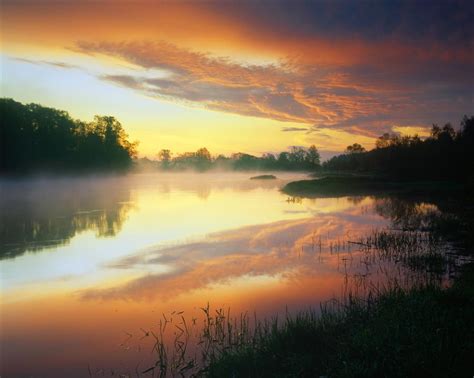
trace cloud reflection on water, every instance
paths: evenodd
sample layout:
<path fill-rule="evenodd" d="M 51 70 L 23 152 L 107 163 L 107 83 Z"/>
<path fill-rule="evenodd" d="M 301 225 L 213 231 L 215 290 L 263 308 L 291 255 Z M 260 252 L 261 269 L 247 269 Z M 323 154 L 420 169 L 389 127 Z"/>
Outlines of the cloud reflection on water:
<path fill-rule="evenodd" d="M 81 292 L 82 299 L 94 300 L 125 299 L 140 300 L 158 297 L 165 300 L 187 292 L 210 287 L 217 284 L 224 284 L 232 285 L 232 281 L 245 276 L 277 276 L 283 279 L 297 279 L 301 276 L 312 275 L 328 270 L 333 271 L 337 262 L 330 258 L 323 264 L 318 263 L 317 256 L 320 252 L 328 252 L 330 244 L 356 237 L 361 234 L 386 223 L 380 216 L 359 213 L 353 210 L 336 214 L 319 214 L 315 217 L 274 222 L 268 224 L 248 226 L 209 234 L 202 239 L 173 245 L 152 247 L 136 254 L 108 263 L 106 267 L 114 269 L 138 269 L 155 265 L 165 265 L 170 268 L 169 272 L 157 274 L 149 273 L 121 284 L 106 288 L 89 289 Z M 323 251 L 319 251 L 319 237 L 324 241 Z"/>

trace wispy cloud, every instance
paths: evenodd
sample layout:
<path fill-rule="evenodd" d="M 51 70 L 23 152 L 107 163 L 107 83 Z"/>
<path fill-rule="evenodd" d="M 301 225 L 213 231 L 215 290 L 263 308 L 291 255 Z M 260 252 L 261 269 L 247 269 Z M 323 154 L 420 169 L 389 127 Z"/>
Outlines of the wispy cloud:
<path fill-rule="evenodd" d="M 405 64 L 384 67 L 368 61 L 365 65 L 333 66 L 303 63 L 297 59 L 289 59 L 266 65 L 248 65 L 236 62 L 229 58 L 185 49 L 169 43 L 140 41 L 124 42 L 77 42 L 76 50 L 88 54 L 99 54 L 122 59 L 137 66 L 136 70 L 126 74 L 114 74 L 100 75 L 101 79 L 138 91 L 152 97 L 200 106 L 213 110 L 285 121 L 305 123 L 314 129 L 322 128 L 343 129 L 373 137 L 393 125 L 430 124 L 433 120 L 442 122 L 447 115 L 459 118 L 473 100 L 474 95 L 470 85 L 474 81 L 458 73 L 456 64 L 446 64 L 437 68 L 423 66 L 426 62 L 420 56 Z M 156 77 L 150 76 L 155 69 L 163 73 Z M 281 131 L 305 131 L 290 127 Z M 453 98 L 452 93 L 463 93 L 463 97 Z"/>
<path fill-rule="evenodd" d="M 293 132 L 308 131 L 308 128 L 296 127 L 285 127 L 280 130 L 283 132 Z"/>
<path fill-rule="evenodd" d="M 76 65 L 59 61 L 54 61 L 38 60 L 23 58 L 16 57 L 15 60 L 26 63 L 38 65 L 47 65 L 59 68 L 65 69 L 69 69 L 80 68 Z"/>

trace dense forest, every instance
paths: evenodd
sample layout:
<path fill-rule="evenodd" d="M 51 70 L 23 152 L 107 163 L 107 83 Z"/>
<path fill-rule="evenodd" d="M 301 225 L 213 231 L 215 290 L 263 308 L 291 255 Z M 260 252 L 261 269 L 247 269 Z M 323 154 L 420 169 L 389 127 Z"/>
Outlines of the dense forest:
<path fill-rule="evenodd" d="M 158 153 L 159 167 L 166 170 L 176 170 L 195 169 L 203 171 L 210 169 L 237 170 L 302 170 L 311 171 L 320 168 L 320 156 L 317 149 L 314 145 L 307 148 L 299 147 L 295 146 L 290 148 L 290 151 L 281 152 L 277 154 L 268 153 L 264 154 L 260 157 L 244 153 L 235 153 L 228 157 L 221 154 L 214 158 L 206 148 L 201 148 L 195 152 L 187 152 L 174 156 L 170 150 L 166 149 L 162 150 Z"/>
<path fill-rule="evenodd" d="M 457 131 L 449 123 L 441 127 L 433 125 L 430 136 L 423 140 L 417 136 L 402 136 L 395 134 L 383 134 L 376 142 L 376 147 L 370 151 L 365 151 L 362 146 L 355 144 L 348 147 L 346 153 L 332 158 L 323 164 L 324 169 L 330 171 L 345 171 L 370 172 L 405 179 L 438 179 L 473 180 L 474 176 L 474 116 L 469 117 L 464 116 Z"/>
<path fill-rule="evenodd" d="M 129 142 L 128 137 L 122 126 L 114 117 L 106 116 L 96 116 L 92 122 L 86 122 L 72 119 L 67 112 L 34 104 L 24 105 L 11 99 L 1 98 L 0 103 L 1 122 L 0 127 L 0 172 L 5 173 L 50 172 L 60 172 L 100 170 L 123 170 L 130 167 L 136 152 L 134 143 Z"/>

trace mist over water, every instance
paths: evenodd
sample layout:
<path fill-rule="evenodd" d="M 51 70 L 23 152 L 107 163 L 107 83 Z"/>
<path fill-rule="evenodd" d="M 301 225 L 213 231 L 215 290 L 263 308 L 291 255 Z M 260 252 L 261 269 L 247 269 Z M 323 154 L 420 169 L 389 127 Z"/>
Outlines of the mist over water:
<path fill-rule="evenodd" d="M 367 267 L 360 264 L 361 256 L 348 242 L 374 230 L 385 227 L 405 209 L 404 204 L 388 198 L 354 197 L 303 199 L 289 197 L 279 190 L 287 182 L 303 178 L 304 174 L 275 173 L 277 180 L 249 180 L 253 173 L 185 173 L 147 173 L 122 176 L 67 178 L 43 178 L 2 181 L 0 203 L 2 315 L 2 345 L 10 346 L 3 353 L 6 376 L 38 375 L 79 377 L 87 375 L 88 365 L 107 369 L 128 370 L 146 366 L 150 358 L 151 344 L 144 331 L 156 326 L 160 318 L 175 311 L 182 311 L 191 319 L 208 303 L 215 307 L 231 308 L 233 312 L 256 311 L 261 317 L 318 306 L 320 302 L 342 295 L 347 273 L 367 274 Z M 421 204 L 417 211 L 436 211 L 435 205 Z M 131 343 L 122 343 L 129 334 L 133 336 Z M 377 282 L 379 272 L 373 271 L 373 282 Z"/>

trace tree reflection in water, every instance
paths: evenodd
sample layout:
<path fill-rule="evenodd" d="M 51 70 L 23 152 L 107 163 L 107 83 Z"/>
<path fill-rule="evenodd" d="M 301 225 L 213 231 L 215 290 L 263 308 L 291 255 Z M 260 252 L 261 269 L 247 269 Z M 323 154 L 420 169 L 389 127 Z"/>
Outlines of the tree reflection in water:
<path fill-rule="evenodd" d="M 111 177 L 98 179 L 90 178 L 27 180 L 4 182 L 0 184 L 2 194 L 0 198 L 0 259 L 7 259 L 16 257 L 28 252 L 36 252 L 68 243 L 78 233 L 94 229 L 97 237 L 107 237 L 116 235 L 121 229 L 133 205 L 130 199 L 130 190 L 125 180 L 120 180 L 120 185 L 116 185 L 118 178 Z"/>

